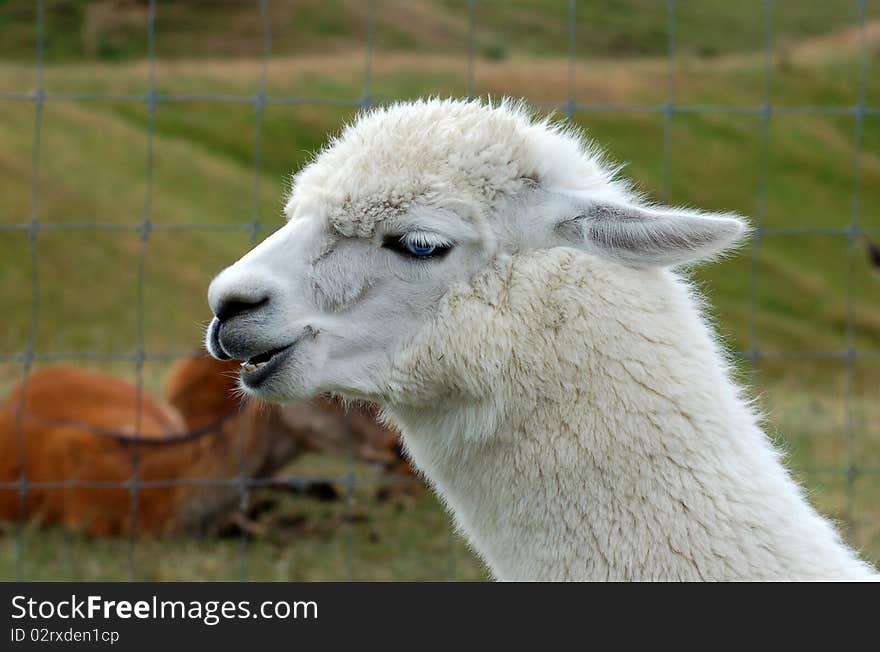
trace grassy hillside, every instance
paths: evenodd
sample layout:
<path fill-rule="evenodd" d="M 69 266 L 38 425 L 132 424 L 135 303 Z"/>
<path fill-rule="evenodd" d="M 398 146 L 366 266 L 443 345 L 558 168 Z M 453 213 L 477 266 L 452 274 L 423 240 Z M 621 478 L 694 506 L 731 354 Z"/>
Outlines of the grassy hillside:
<path fill-rule="evenodd" d="M 151 189 L 147 193 L 147 108 L 132 102 L 48 101 L 43 110 L 38 157 L 38 204 L 31 205 L 34 108 L 28 101 L 0 101 L 0 176 L 4 185 L 0 223 L 25 224 L 34 209 L 44 223 L 59 225 L 89 222 L 134 228 L 148 211 L 156 226 L 201 225 L 199 230 L 156 230 L 148 237 L 143 275 L 143 335 L 148 354 L 188 351 L 197 345 L 208 312 L 204 297 L 209 278 L 251 245 L 247 227 L 255 217 L 266 229 L 277 228 L 286 180 L 356 109 L 312 104 L 268 105 L 261 118 L 259 184 L 255 184 L 256 115 L 250 103 L 162 102 L 155 113 Z M 774 113 L 767 126 L 766 184 L 761 181 L 761 115 L 733 112 L 677 113 L 670 122 L 668 167 L 664 166 L 665 116 L 657 111 L 584 111 L 573 116 L 652 198 L 762 217 L 766 229 L 843 228 L 851 222 L 858 160 L 860 225 L 880 230 L 880 116 L 865 117 L 858 158 L 854 144 L 856 121 L 851 115 Z M 855 346 L 866 351 L 880 351 L 880 277 L 841 234 L 793 234 L 765 236 L 754 256 L 752 250 L 695 272 L 723 335 L 735 350 L 842 352 L 846 347 L 850 306 Z M 851 520 L 848 536 L 880 558 L 880 482 L 875 475 L 857 476 L 850 505 L 845 476 L 826 472 L 849 464 L 849 430 L 858 466 L 880 468 L 880 356 L 856 359 L 849 375 L 844 359 L 763 359 L 755 376 L 760 401 L 796 465 L 822 508 Z M 55 230 L 41 233 L 37 241 L 40 302 L 34 342 L 38 352 L 130 353 L 137 347 L 139 234 L 134 231 Z M 253 95 L 261 75 L 262 28 L 251 2 L 177 3 L 173 9 L 160 2 L 157 29 L 157 90 L 163 94 Z M 668 100 L 665 3 L 619 0 L 579 8 L 574 100 L 583 104 L 660 104 Z M 338 1 L 336 11 L 319 10 L 327 3 L 272 1 L 273 53 L 267 72 L 267 94 L 277 97 L 304 96 L 356 102 L 364 94 L 364 3 Z M 45 82 L 49 92 L 146 93 L 148 76 L 143 37 L 144 3 L 119 4 L 48 1 Z M 674 98 L 678 105 L 763 105 L 762 2 L 703 3 L 679 1 Z M 852 106 L 858 101 L 859 33 L 853 28 L 855 2 L 798 3 L 775 1 L 775 39 L 769 98 L 778 106 Z M 564 102 L 569 96 L 565 2 L 517 2 L 477 2 L 478 56 L 473 70 L 476 93 L 523 96 L 534 102 Z M 466 1 L 409 3 L 377 0 L 372 96 L 379 100 L 428 94 L 461 95 L 467 90 Z M 27 233 L 0 230 L 0 279 L 5 317 L 0 323 L 0 353 L 19 353 L 27 340 L 32 297 Z M 389 531 L 426 520 L 435 536 L 401 535 L 410 552 L 397 570 L 376 570 L 377 577 L 442 577 L 445 566 L 442 518 L 429 498 L 412 514 L 391 510 L 378 516 Z M 0 91 L 31 91 L 34 86 L 32 9 L 0 1 Z M 336 561 L 307 556 L 329 549 L 323 534 L 300 548 L 299 566 L 261 569 L 256 575 L 270 577 L 338 577 Z M 227 566 L 238 543 L 207 560 L 200 545 L 181 542 L 173 558 Z M 377 557 L 400 555 L 373 540 L 376 522 L 356 525 L 356 540 Z M 177 578 L 158 552 L 143 559 L 148 577 Z M 880 23 L 868 24 L 869 65 L 877 67 Z M 146 363 L 147 386 L 158 387 L 168 366 L 163 362 Z M 0 364 L 0 392 L 20 377 L 18 364 Z M 108 544 L 105 563 L 125 568 L 126 547 Z M 88 569 L 67 561 L 69 574 L 108 577 L 107 567 Z M 31 574 L 66 573 L 36 554 Z M 880 76 L 868 74 L 867 102 L 876 107 Z M 131 377 L 132 363 L 102 364 Z M 32 533 L 34 545 L 43 540 L 50 557 L 55 540 Z M 409 565 L 433 558 L 422 574 Z M 265 543 L 268 557 L 285 553 Z M 480 576 L 470 561 L 466 577 Z M 315 472 L 311 462 L 295 472 Z"/>
<path fill-rule="evenodd" d="M 274 55 L 345 51 L 365 44 L 371 10 L 376 50 L 427 53 L 459 53 L 466 45 L 469 31 L 468 0 L 269 0 L 269 20 Z M 51 61 L 116 61 L 144 57 L 147 47 L 148 0 L 45 0 L 46 52 Z M 264 28 L 258 0 L 227 0 L 168 2 L 158 1 L 156 15 L 157 50 L 162 57 L 179 58 L 258 55 L 263 52 Z M 485 57 L 501 58 L 514 53 L 545 57 L 568 52 L 568 0 L 477 0 L 474 4 L 475 50 Z M 578 57 L 664 55 L 668 46 L 666 2 L 655 0 L 610 0 L 600 3 L 579 1 L 575 13 Z M 707 57 L 761 48 L 764 36 L 764 0 L 742 0 L 727 3 L 680 0 L 675 9 L 676 38 L 680 51 Z M 830 0 L 808 3 L 797 0 L 774 0 L 771 19 L 776 40 L 781 42 L 819 35 L 857 21 L 857 3 L 853 0 Z M 36 4 L 5 0 L 0 3 L 0 33 L 4 33 L 2 57 L 31 60 L 35 44 Z M 880 8 L 868 2 L 868 18 L 880 17 Z"/>

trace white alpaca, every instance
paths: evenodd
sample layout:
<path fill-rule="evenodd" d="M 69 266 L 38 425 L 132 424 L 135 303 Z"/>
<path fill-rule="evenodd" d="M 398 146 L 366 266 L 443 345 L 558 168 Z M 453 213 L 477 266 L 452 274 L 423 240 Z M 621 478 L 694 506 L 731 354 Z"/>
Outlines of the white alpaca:
<path fill-rule="evenodd" d="M 669 268 L 713 256 L 737 241 L 745 227 L 735 216 L 647 206 L 574 130 L 531 119 L 519 105 L 433 100 L 399 104 L 364 114 L 295 178 L 287 209 L 289 223 L 214 280 L 208 298 L 216 316 L 206 338 L 214 356 L 244 360 L 241 383 L 253 395 L 281 401 L 326 392 L 379 401 L 402 430 L 405 445 L 496 578 L 510 580 L 799 580 L 872 578 L 875 572 L 842 543 L 831 524 L 814 511 L 782 465 L 748 402 L 731 380 L 724 355 L 700 313 L 700 303 L 683 277 Z"/>

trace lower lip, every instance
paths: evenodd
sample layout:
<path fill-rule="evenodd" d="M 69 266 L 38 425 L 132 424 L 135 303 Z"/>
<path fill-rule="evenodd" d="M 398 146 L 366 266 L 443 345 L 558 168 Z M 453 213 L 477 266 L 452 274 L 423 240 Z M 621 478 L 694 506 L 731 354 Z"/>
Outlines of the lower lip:
<path fill-rule="evenodd" d="M 281 351 L 277 353 L 268 361 L 256 369 L 252 371 L 241 370 L 240 377 L 244 385 L 250 389 L 257 389 L 269 379 L 287 360 L 292 354 L 295 348 L 296 340 Z"/>

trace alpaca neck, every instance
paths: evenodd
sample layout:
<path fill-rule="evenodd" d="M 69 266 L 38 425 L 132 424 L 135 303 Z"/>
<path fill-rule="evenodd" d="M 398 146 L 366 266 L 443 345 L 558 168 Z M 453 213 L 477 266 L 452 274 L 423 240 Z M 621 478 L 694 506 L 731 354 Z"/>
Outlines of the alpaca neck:
<path fill-rule="evenodd" d="M 392 406 L 392 415 L 400 424 L 408 451 L 452 511 L 461 530 L 498 579 L 627 580 L 818 579 L 867 577 L 870 572 L 840 540 L 830 524 L 812 509 L 778 460 L 778 456 L 725 372 L 725 364 L 683 285 L 673 282 L 669 289 L 681 295 L 665 303 L 665 322 L 638 318 L 617 306 L 619 325 L 611 338 L 596 331 L 594 318 L 564 325 L 551 349 L 519 348 L 523 357 L 490 399 L 418 409 Z"/>

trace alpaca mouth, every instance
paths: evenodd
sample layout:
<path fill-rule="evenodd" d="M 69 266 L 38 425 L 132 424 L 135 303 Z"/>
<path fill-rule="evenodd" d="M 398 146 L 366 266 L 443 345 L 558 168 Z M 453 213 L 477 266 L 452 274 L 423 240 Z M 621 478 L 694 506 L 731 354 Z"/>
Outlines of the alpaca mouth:
<path fill-rule="evenodd" d="M 241 363 L 241 378 L 245 385 L 251 388 L 255 388 L 260 384 L 289 357 L 292 352 L 296 341 L 287 345 L 264 352 L 254 356 Z"/>
<path fill-rule="evenodd" d="M 254 356 L 243 362 L 241 366 L 247 371 L 254 371 L 271 361 L 274 356 L 282 352 L 292 345 L 288 345 L 283 347 L 274 349 Z"/>

